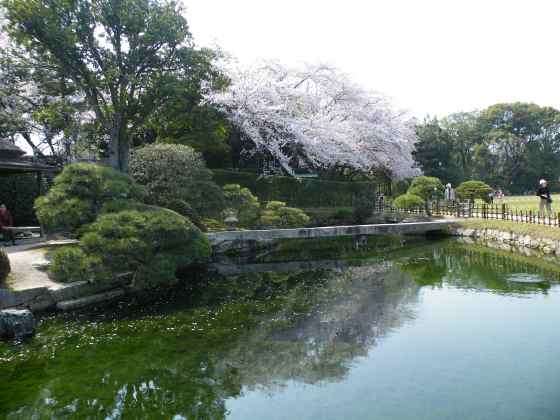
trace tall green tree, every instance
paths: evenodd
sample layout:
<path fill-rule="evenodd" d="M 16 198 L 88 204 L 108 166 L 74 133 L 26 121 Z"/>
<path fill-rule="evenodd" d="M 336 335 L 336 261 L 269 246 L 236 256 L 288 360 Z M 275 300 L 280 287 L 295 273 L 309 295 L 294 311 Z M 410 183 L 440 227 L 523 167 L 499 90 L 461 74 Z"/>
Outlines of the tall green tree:
<path fill-rule="evenodd" d="M 480 112 L 458 113 L 439 120 L 427 120 L 417 126 L 418 141 L 416 148 L 415 159 L 426 175 L 439 177 L 446 182 L 458 183 L 471 179 L 481 180 L 496 188 L 502 188 L 512 193 L 519 193 L 533 190 L 539 178 L 557 180 L 560 176 L 560 111 L 550 107 L 543 107 L 528 103 L 505 103 L 494 105 Z"/>
<path fill-rule="evenodd" d="M 83 97 L 94 115 L 99 128 L 99 134 L 105 138 L 112 167 L 127 172 L 132 133 L 138 132 L 152 114 L 167 98 L 161 95 L 162 89 L 171 79 L 186 77 L 193 73 L 206 58 L 196 50 L 185 19 L 178 4 L 171 0 L 2 0 L 8 22 L 8 34 L 27 51 L 33 68 L 47 68 L 59 74 L 63 74 L 68 82 L 72 83 Z"/>
<path fill-rule="evenodd" d="M 196 60 L 199 64 L 188 77 L 170 77 L 167 83 L 160 86 L 159 96 L 167 98 L 155 112 L 150 117 L 141 134 L 151 136 L 159 142 L 170 143 L 177 143 L 190 146 L 202 155 L 210 167 L 226 167 L 230 161 L 230 149 L 227 143 L 229 135 L 229 124 L 223 114 L 212 105 L 205 103 L 204 94 L 209 91 L 223 89 L 228 83 L 227 78 L 215 69 L 212 63 L 219 53 L 213 50 L 204 49 L 199 51 Z"/>
<path fill-rule="evenodd" d="M 480 125 L 483 131 L 483 146 L 486 150 L 478 154 L 479 178 L 494 184 L 498 184 L 513 192 L 523 192 L 534 188 L 539 178 L 556 179 L 560 176 L 560 111 L 550 107 L 542 107 L 529 103 L 505 103 L 491 106 L 482 112 L 480 118 Z M 493 179 L 488 179 L 486 174 L 494 172 Z"/>
<path fill-rule="evenodd" d="M 457 183 L 461 180 L 462 176 L 456 157 L 455 148 L 450 131 L 444 128 L 438 119 L 426 119 L 423 124 L 418 125 L 416 131 L 418 139 L 414 153 L 414 158 L 419 165 L 425 175 L 439 178 L 447 182 Z"/>
<path fill-rule="evenodd" d="M 82 116 L 89 109 L 82 96 L 77 93 L 76 87 L 61 74 L 48 67 L 33 67 L 34 63 L 25 50 L 7 42 L 0 51 L 0 136 L 4 138 L 23 139 L 36 156 L 43 157 L 47 155 L 61 163 L 67 160 L 71 153 L 76 153 L 78 141 L 88 138 L 91 143 L 95 142 L 95 121 Z"/>

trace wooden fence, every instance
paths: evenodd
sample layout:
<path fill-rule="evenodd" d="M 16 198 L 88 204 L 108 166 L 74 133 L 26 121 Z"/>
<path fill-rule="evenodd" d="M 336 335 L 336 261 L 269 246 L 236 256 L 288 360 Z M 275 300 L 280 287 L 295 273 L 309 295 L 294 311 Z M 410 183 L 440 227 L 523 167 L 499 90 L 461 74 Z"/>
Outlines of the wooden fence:
<path fill-rule="evenodd" d="M 549 215 L 543 215 L 538 212 L 530 210 L 521 210 L 510 208 L 506 204 L 498 205 L 481 204 L 468 202 L 457 202 L 453 203 L 443 202 L 432 202 L 429 206 L 431 215 L 436 216 L 453 216 L 459 218 L 475 218 L 484 219 L 501 220 L 522 223 L 546 225 L 560 227 L 560 212 Z M 376 212 L 382 211 L 388 213 L 402 213 L 422 215 L 427 215 L 426 207 L 407 209 L 399 209 L 394 207 L 390 204 L 376 205 Z"/>

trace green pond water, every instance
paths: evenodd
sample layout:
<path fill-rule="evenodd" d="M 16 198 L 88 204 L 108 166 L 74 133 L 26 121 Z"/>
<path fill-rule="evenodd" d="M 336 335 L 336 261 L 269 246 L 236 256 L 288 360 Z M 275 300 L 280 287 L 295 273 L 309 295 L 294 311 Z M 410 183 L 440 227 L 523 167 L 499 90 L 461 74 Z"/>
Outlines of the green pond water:
<path fill-rule="evenodd" d="M 281 244 L 277 252 L 265 253 L 249 262 L 222 261 L 209 272 L 192 275 L 188 286 L 154 302 L 126 300 L 92 312 L 44 316 L 39 323 L 37 336 L 24 343 L 0 343 L 0 418 L 17 419 L 43 418 L 110 419 L 421 419 L 560 420 L 560 271 L 553 262 L 521 257 L 453 241 L 414 241 L 404 244 L 397 238 L 370 239 L 367 247 L 356 251 L 351 241 L 289 242 Z"/>

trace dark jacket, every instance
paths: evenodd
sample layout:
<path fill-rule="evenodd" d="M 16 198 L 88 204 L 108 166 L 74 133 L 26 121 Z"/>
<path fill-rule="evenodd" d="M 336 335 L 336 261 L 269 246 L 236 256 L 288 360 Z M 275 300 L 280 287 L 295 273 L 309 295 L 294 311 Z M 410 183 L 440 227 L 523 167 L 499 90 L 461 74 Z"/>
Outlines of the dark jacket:
<path fill-rule="evenodd" d="M 537 197 L 538 195 L 541 199 L 545 199 L 550 202 L 551 201 L 551 195 L 549 190 L 548 187 L 542 187 L 541 185 L 537 191 Z"/>

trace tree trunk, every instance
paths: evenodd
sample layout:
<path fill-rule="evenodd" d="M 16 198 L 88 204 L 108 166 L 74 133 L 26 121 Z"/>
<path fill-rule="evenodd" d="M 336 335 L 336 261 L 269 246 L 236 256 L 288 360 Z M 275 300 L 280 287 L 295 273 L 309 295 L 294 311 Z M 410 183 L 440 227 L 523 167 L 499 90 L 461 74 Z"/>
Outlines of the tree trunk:
<path fill-rule="evenodd" d="M 122 113 L 115 113 L 113 125 L 111 132 L 110 157 L 110 163 L 113 168 L 121 172 L 126 173 L 128 172 L 128 167 L 130 148 L 128 134 L 126 128 L 126 122 L 123 117 Z"/>

